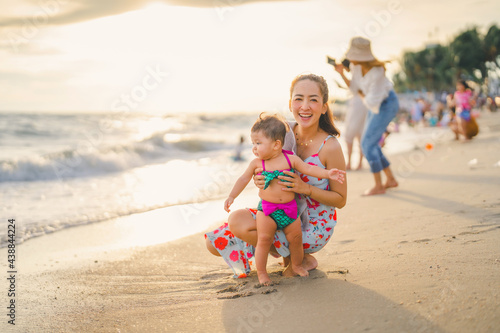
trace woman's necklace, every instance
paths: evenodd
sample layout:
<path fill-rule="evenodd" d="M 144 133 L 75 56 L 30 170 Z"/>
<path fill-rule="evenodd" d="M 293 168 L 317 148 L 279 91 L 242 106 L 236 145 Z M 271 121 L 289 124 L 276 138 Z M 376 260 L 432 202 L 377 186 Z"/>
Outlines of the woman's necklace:
<path fill-rule="evenodd" d="M 313 142 L 313 139 L 312 139 L 308 141 L 306 139 L 306 142 L 300 142 L 299 139 L 298 132 L 295 132 L 296 139 L 297 143 L 301 145 L 302 146 L 307 146 Z"/>

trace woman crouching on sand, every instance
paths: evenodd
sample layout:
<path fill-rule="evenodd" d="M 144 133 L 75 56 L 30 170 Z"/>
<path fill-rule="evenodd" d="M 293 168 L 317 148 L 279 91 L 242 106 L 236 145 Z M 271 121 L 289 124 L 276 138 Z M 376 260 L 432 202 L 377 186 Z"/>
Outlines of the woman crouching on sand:
<path fill-rule="evenodd" d="M 340 134 L 334 125 L 332 113 L 328 105 L 328 87 L 324 78 L 313 74 L 297 76 L 291 84 L 289 107 L 296 122 L 289 122 L 291 131 L 286 133 L 284 149 L 292 151 L 307 163 L 328 169 L 334 168 L 345 171 L 345 162 L 340 144 L 336 138 Z M 326 179 L 322 179 L 286 171 L 287 176 L 279 176 L 283 191 L 290 191 L 297 194 L 299 212 L 302 223 L 302 239 L 304 252 L 303 267 L 308 270 L 316 269 L 318 263 L 311 254 L 322 249 L 330 239 L 337 221 L 336 208 L 345 207 L 347 194 L 347 180 L 342 184 Z M 246 277 L 250 271 L 249 259 L 253 257 L 257 241 L 256 218 L 257 209 L 243 209 L 232 212 L 227 223 L 214 231 L 205 234 L 207 247 L 212 254 L 223 257 L 226 262 L 233 270 L 236 277 Z M 282 230 L 278 230 L 274 236 L 274 248 L 284 259 L 285 270 L 282 275 L 292 276 L 293 272 L 290 268 L 288 243 Z M 264 176 L 255 175 L 254 180 L 257 187 L 264 188 Z M 257 169 L 256 174 L 261 173 L 262 169 Z"/>

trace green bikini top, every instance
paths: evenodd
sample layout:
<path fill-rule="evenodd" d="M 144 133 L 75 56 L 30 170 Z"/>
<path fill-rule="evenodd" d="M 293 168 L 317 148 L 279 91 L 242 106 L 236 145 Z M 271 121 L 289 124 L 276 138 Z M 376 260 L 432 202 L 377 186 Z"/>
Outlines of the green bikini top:
<path fill-rule="evenodd" d="M 266 161 L 262 160 L 262 164 L 263 170 L 261 174 L 265 177 L 265 181 L 264 190 L 268 187 L 272 180 L 276 179 L 279 176 L 286 176 L 286 174 L 282 171 L 286 171 L 285 170 L 265 171 L 265 162 Z M 283 150 L 283 153 L 290 167 L 289 171 L 294 172 L 287 154 L 293 154 L 293 152 L 289 151 Z"/>

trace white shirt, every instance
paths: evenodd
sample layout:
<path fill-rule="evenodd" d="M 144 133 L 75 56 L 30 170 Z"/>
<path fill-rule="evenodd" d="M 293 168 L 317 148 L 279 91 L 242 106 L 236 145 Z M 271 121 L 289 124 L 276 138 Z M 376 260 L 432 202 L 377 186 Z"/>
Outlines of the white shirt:
<path fill-rule="evenodd" d="M 352 79 L 350 85 L 350 89 L 353 93 L 357 93 L 358 90 L 361 90 L 365 96 L 363 99 L 364 104 L 374 113 L 379 113 L 379 109 L 384 99 L 388 97 L 389 93 L 393 88 L 392 83 L 386 78 L 384 68 L 380 66 L 372 67 L 363 77 L 362 72 L 361 65 L 351 65 Z"/>

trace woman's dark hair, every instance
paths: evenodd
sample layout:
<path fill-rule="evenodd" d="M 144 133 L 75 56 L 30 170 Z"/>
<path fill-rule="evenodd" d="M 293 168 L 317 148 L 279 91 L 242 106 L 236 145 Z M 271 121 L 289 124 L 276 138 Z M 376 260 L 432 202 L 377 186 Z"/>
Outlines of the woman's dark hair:
<path fill-rule="evenodd" d="M 314 82 L 318 84 L 319 89 L 322 96 L 323 103 L 327 105 L 327 111 L 320 116 L 319 122 L 319 126 L 322 130 L 331 135 L 338 137 L 340 136 L 340 131 L 335 127 L 334 122 L 333 114 L 328 104 L 329 97 L 329 93 L 328 86 L 325 79 L 321 76 L 313 74 L 304 74 L 296 77 L 292 82 L 290 90 L 290 98 L 292 98 L 293 91 L 297 83 L 303 80 L 309 80 Z"/>

